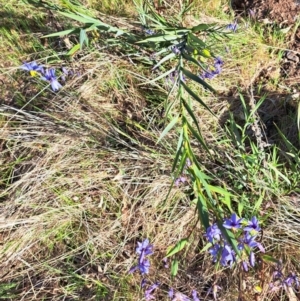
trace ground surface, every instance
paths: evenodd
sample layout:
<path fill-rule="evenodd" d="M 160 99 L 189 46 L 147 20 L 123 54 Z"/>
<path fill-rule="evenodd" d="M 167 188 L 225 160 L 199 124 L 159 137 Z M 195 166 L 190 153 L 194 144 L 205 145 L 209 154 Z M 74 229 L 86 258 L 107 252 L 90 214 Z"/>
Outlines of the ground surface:
<path fill-rule="evenodd" d="M 233 5 L 238 15 L 245 15 L 255 20 L 264 24 L 269 24 L 269 26 L 278 26 L 284 31 L 286 29 L 290 37 L 286 42 L 286 48 L 287 50 L 284 54 L 284 59 L 282 63 L 282 75 L 288 79 L 289 84 L 294 84 L 299 83 L 300 79 L 300 29 L 299 25 L 300 7 L 300 2 L 297 0 L 243 0 L 241 1 L 233 1 Z"/>

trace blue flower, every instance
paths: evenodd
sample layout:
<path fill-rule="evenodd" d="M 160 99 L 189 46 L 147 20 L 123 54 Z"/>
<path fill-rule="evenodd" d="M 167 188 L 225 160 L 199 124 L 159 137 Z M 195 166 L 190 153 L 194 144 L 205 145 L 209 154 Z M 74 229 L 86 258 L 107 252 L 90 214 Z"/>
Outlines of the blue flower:
<path fill-rule="evenodd" d="M 289 287 L 293 285 L 295 282 L 297 289 L 299 286 L 299 280 L 295 273 L 291 273 L 284 281 L 284 284 L 288 286 Z"/>
<path fill-rule="evenodd" d="M 155 283 L 148 288 L 145 292 L 145 298 L 147 301 L 153 299 L 154 299 L 156 298 L 152 295 L 154 290 L 158 288 L 159 287 L 159 283 L 157 283 L 159 282 Z"/>
<path fill-rule="evenodd" d="M 222 247 L 218 244 L 216 244 L 211 248 L 209 249 L 209 253 L 211 254 L 213 258 L 213 262 L 216 262 L 218 258 L 221 248 Z"/>
<path fill-rule="evenodd" d="M 225 228 L 232 229 L 236 229 L 241 228 L 241 223 L 243 219 L 239 219 L 237 215 L 234 213 L 233 213 L 230 219 L 226 219 L 223 225 Z"/>
<path fill-rule="evenodd" d="M 21 69 L 29 72 L 31 76 L 35 76 L 39 73 L 43 74 L 44 73 L 44 69 L 43 66 L 39 65 L 34 61 L 29 63 L 25 63 L 19 68 Z"/>
<path fill-rule="evenodd" d="M 235 260 L 235 254 L 234 252 L 229 245 L 225 245 L 222 251 L 221 259 L 220 261 L 223 266 L 231 265 L 230 266 L 230 268 Z"/>
<path fill-rule="evenodd" d="M 192 295 L 193 301 L 200 301 L 200 300 L 197 295 L 197 291 L 196 290 L 192 290 Z"/>
<path fill-rule="evenodd" d="M 251 221 L 248 222 L 248 224 L 244 229 L 244 231 L 248 231 L 249 232 L 254 231 L 258 232 L 262 229 L 259 227 L 259 223 L 258 220 L 255 216 L 253 217 L 252 217 Z"/>
<path fill-rule="evenodd" d="M 236 32 L 236 31 L 238 27 L 238 25 L 235 19 L 234 23 L 228 24 L 226 27 L 226 29 L 230 30 L 234 32 Z"/>
<path fill-rule="evenodd" d="M 250 253 L 249 260 L 251 266 L 254 267 L 255 265 L 255 257 L 254 252 L 251 251 Z"/>
<path fill-rule="evenodd" d="M 208 227 L 206 232 L 206 236 L 209 242 L 213 243 L 214 241 L 214 239 L 218 241 L 221 239 L 221 232 L 217 225 L 218 224 L 213 224 L 212 226 Z"/>
<path fill-rule="evenodd" d="M 42 79 L 50 82 L 51 87 L 53 91 L 56 91 L 63 87 L 62 86 L 57 80 L 56 76 L 55 75 L 55 69 L 53 68 L 49 69 L 48 69 L 44 72 L 44 76 L 42 76 Z"/>
<path fill-rule="evenodd" d="M 142 275 L 147 274 L 149 273 L 150 263 L 146 256 L 149 255 L 153 254 L 153 244 L 152 246 L 149 242 L 149 239 L 146 239 L 142 242 L 138 242 L 138 246 L 136 249 L 136 253 L 140 255 L 139 258 L 138 263 L 139 264 L 130 269 L 129 273 L 133 273 L 135 270 L 139 270 L 140 271 Z"/>

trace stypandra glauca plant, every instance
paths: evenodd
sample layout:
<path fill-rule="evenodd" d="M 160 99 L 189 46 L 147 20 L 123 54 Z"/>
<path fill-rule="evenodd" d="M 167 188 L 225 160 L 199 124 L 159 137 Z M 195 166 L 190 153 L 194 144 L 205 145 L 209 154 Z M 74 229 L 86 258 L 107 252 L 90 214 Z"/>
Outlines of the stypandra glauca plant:
<path fill-rule="evenodd" d="M 149 65 L 158 76 L 149 80 L 146 84 L 157 83 L 163 83 L 167 80 L 171 85 L 170 94 L 175 91 L 177 96 L 175 101 L 170 101 L 166 115 L 171 116 L 172 109 L 175 105 L 180 108 L 173 116 L 158 140 L 160 141 L 176 126 L 180 131 L 172 172 L 175 176 L 173 183 L 178 184 L 184 180 L 183 172 L 191 178 L 199 220 L 204 228 L 207 237 L 214 237 L 209 239 L 206 249 L 210 249 L 214 261 L 220 261 L 222 265 L 231 265 L 243 260 L 245 266 L 253 263 L 253 248 L 257 246 L 254 241 L 255 235 L 246 237 L 242 230 L 235 231 L 236 226 L 229 227 L 226 219 L 233 211 L 231 204 L 232 195 L 224 188 L 212 184 L 212 178 L 205 173 L 192 146 L 192 140 L 196 139 L 211 157 L 210 151 L 203 138 L 193 107 L 198 103 L 213 114 L 192 86 L 197 85 L 208 92 L 215 93 L 214 89 L 205 81 L 221 74 L 223 62 L 214 52 L 214 41 L 224 37 L 230 29 L 212 24 L 201 23 L 190 28 L 183 26 L 183 17 L 192 7 L 192 1 L 184 1 L 177 17 L 165 17 L 157 11 L 149 1 L 134 0 L 139 17 L 138 26 L 122 28 L 116 24 L 113 26 L 102 20 L 109 19 L 104 16 L 99 19 L 77 12 L 55 9 L 61 15 L 83 24 L 63 31 L 50 34 L 44 37 L 71 36 L 77 43 L 68 51 L 67 55 L 72 55 L 77 51 L 90 47 L 97 50 L 110 49 L 117 53 L 127 54 L 128 59 Z M 189 236 L 179 242 L 167 252 L 167 257 L 173 256 L 187 246 Z M 172 266 L 172 276 L 177 274 L 178 262 L 174 260 Z M 252 243 L 251 247 L 240 248 L 241 244 L 246 245 L 245 239 Z M 246 264 L 242 252 L 251 257 Z M 236 215 L 232 215 L 231 221 L 239 220 Z M 246 227 L 247 222 L 243 221 Z M 230 210 L 230 214 L 225 215 Z"/>

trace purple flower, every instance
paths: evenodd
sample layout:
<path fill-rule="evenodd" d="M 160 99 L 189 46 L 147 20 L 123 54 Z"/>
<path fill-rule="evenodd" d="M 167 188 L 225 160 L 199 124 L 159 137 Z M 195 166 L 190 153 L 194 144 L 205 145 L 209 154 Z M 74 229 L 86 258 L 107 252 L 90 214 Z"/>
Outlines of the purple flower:
<path fill-rule="evenodd" d="M 242 264 L 244 271 L 246 271 L 247 273 L 248 269 L 248 265 L 247 261 L 244 261 L 243 259 Z"/>
<path fill-rule="evenodd" d="M 168 259 L 169 258 L 163 258 L 163 260 L 162 260 L 164 264 L 165 269 L 166 268 L 169 268 Z"/>
<path fill-rule="evenodd" d="M 251 251 L 250 253 L 249 260 L 251 266 L 254 267 L 255 265 L 255 257 L 254 252 Z"/>
<path fill-rule="evenodd" d="M 216 262 L 218 258 L 221 248 L 222 247 L 218 244 L 216 244 L 211 248 L 209 249 L 209 253 L 211 254 L 213 258 L 213 262 Z"/>
<path fill-rule="evenodd" d="M 144 277 L 141 282 L 141 288 L 142 288 L 146 285 L 147 281 Z"/>
<path fill-rule="evenodd" d="M 237 215 L 234 213 L 233 213 L 230 219 L 226 219 L 223 225 L 225 228 L 232 229 L 236 229 L 241 228 L 241 223 L 243 219 L 239 219 Z"/>
<path fill-rule="evenodd" d="M 251 221 L 248 222 L 248 224 L 244 229 L 244 231 L 246 231 L 250 232 L 254 230 L 255 231 L 259 232 L 262 229 L 259 227 L 259 223 L 258 220 L 255 216 L 253 217 L 252 217 Z"/>
<path fill-rule="evenodd" d="M 140 255 L 139 258 L 138 265 L 135 266 L 129 270 L 129 273 L 133 273 L 134 271 L 139 270 L 140 271 L 142 275 L 147 274 L 149 273 L 150 263 L 146 256 L 149 255 L 153 254 L 153 244 L 152 246 L 149 242 L 149 239 L 146 239 L 142 242 L 138 242 L 138 246 L 136 249 L 136 253 Z"/>
<path fill-rule="evenodd" d="M 187 179 L 185 176 L 181 176 L 174 181 L 176 182 L 174 182 L 177 187 L 182 183 L 184 183 L 188 180 Z"/>
<path fill-rule="evenodd" d="M 53 91 L 56 91 L 63 87 L 62 86 L 57 80 L 56 76 L 55 75 L 55 69 L 53 68 L 49 69 L 47 69 L 42 77 L 42 79 L 50 82 L 51 87 Z"/>
<path fill-rule="evenodd" d="M 44 69 L 43 66 L 39 65 L 34 61 L 29 63 L 24 63 L 21 67 L 20 65 L 20 69 L 27 71 L 31 74 L 29 75 L 35 76 L 38 72 L 42 74 L 44 73 Z"/>
<path fill-rule="evenodd" d="M 174 54 L 179 55 L 181 52 L 181 50 L 176 46 L 172 46 L 171 49 Z"/>
<path fill-rule="evenodd" d="M 221 259 L 220 261 L 223 266 L 231 265 L 230 266 L 230 268 L 235 260 L 235 254 L 234 252 L 229 245 L 225 245 L 222 251 Z"/>
<path fill-rule="evenodd" d="M 136 253 L 141 255 L 141 257 L 144 256 L 148 255 L 152 255 L 153 253 L 153 244 L 152 246 L 149 242 L 149 239 L 146 239 L 142 242 L 138 242 L 138 247 L 136 249 Z"/>
<path fill-rule="evenodd" d="M 246 233 L 243 241 L 243 243 L 247 245 L 251 248 L 253 248 L 258 247 L 260 251 L 264 253 L 265 251 L 265 250 L 262 245 L 258 242 L 255 241 L 255 237 L 250 235 L 247 231 Z"/>
<path fill-rule="evenodd" d="M 291 273 L 284 281 L 284 284 L 289 287 L 291 287 L 295 282 L 297 289 L 299 286 L 299 280 L 295 273 Z"/>
<path fill-rule="evenodd" d="M 169 298 L 173 299 L 174 295 L 174 291 L 173 288 L 170 288 L 170 291 L 169 289 L 168 294 Z"/>
<path fill-rule="evenodd" d="M 217 225 L 218 224 L 213 224 L 212 226 L 208 227 L 206 232 L 206 236 L 209 242 L 213 243 L 214 241 L 214 239 L 218 241 L 220 241 L 221 237 L 221 232 Z"/>
<path fill-rule="evenodd" d="M 156 298 L 152 295 L 154 290 L 158 288 L 159 287 L 159 283 L 157 283 L 159 282 L 155 283 L 148 288 L 145 292 L 145 298 L 147 301 L 153 299 L 154 299 Z"/>
<path fill-rule="evenodd" d="M 192 295 L 193 301 L 200 301 L 200 300 L 197 296 L 197 291 L 196 290 L 192 290 Z"/>
<path fill-rule="evenodd" d="M 236 31 L 238 27 L 238 25 L 235 19 L 234 23 L 228 24 L 226 27 L 226 29 L 230 30 L 234 32 L 236 32 Z"/>

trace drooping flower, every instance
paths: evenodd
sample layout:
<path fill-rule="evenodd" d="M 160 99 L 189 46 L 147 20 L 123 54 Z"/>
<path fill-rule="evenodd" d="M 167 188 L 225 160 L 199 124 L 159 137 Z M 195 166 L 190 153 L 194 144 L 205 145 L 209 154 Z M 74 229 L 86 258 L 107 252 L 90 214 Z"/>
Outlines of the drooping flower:
<path fill-rule="evenodd" d="M 196 290 L 192 290 L 192 295 L 193 301 L 200 301 L 200 300 L 197 295 L 198 295 Z"/>
<path fill-rule="evenodd" d="M 255 265 L 255 256 L 253 251 L 251 251 L 249 257 L 249 261 L 251 266 L 254 267 Z"/>
<path fill-rule="evenodd" d="M 44 69 L 43 66 L 39 65 L 34 61 L 33 62 L 25 63 L 21 66 L 20 65 L 20 69 L 24 70 L 29 72 L 31 76 L 35 76 L 39 73 L 42 74 L 44 73 Z"/>
<path fill-rule="evenodd" d="M 289 287 L 293 285 L 295 282 L 295 285 L 298 289 L 299 285 L 299 280 L 296 274 L 295 273 L 291 273 L 284 281 L 284 284 L 288 286 Z"/>
<path fill-rule="evenodd" d="M 55 69 L 53 68 L 49 69 L 47 68 L 42 77 L 42 79 L 50 82 L 51 87 L 53 91 L 56 91 L 63 87 L 62 86 L 60 83 L 59 83 L 55 74 Z"/>
<path fill-rule="evenodd" d="M 150 300 L 155 299 L 155 297 L 153 295 L 154 290 L 158 288 L 159 287 L 159 283 L 157 282 L 155 283 L 148 288 L 145 292 L 145 298 L 147 301 Z"/>
<path fill-rule="evenodd" d="M 234 213 L 233 213 L 230 219 L 226 219 L 223 225 L 225 228 L 230 229 L 237 229 L 241 228 L 241 223 L 243 219 L 239 219 L 237 215 Z"/>

